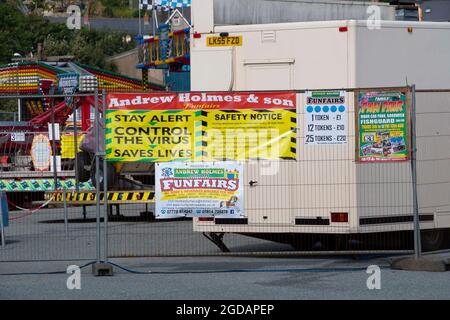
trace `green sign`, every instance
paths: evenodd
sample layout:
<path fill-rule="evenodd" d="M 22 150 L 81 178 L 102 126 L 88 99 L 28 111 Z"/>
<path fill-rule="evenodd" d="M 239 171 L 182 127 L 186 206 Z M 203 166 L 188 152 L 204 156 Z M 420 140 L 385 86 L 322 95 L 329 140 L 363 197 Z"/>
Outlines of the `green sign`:
<path fill-rule="evenodd" d="M 215 178 L 219 178 L 224 176 L 224 170 L 222 169 L 187 169 L 177 168 L 175 169 L 174 170 L 174 177 L 179 178 L 191 178 L 192 176 L 199 177 Z"/>
<path fill-rule="evenodd" d="M 359 162 L 381 162 L 404 161 L 409 159 L 408 132 L 409 121 L 405 94 L 401 92 L 364 92 L 359 94 L 358 122 L 359 132 Z"/>
<path fill-rule="evenodd" d="M 55 184 L 53 179 L 39 179 L 22 179 L 18 180 L 12 179 L 0 179 L 0 191 L 7 191 L 11 192 L 18 191 L 53 191 L 57 189 L 75 190 L 75 186 L 76 182 L 74 178 L 68 179 L 57 179 L 57 186 L 55 189 Z M 86 182 L 79 182 L 79 190 L 94 190 L 94 186 L 93 186 L 91 181 Z"/>

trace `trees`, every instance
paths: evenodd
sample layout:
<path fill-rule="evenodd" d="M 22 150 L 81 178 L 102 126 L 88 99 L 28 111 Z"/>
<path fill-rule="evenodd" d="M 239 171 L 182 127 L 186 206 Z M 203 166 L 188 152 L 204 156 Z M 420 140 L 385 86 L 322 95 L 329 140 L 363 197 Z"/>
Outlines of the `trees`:
<path fill-rule="evenodd" d="M 126 34 L 121 32 L 101 32 L 94 30 L 90 30 L 83 28 L 80 30 L 69 30 L 65 24 L 54 24 L 50 22 L 42 17 L 35 15 L 24 15 L 16 8 L 10 4 L 0 3 L 0 51 L 0 64 L 9 63 L 14 53 L 17 52 L 24 56 L 36 51 L 38 42 L 44 44 L 45 52 L 47 56 L 56 55 L 71 55 L 75 56 L 75 61 L 85 64 L 96 66 L 102 68 L 112 68 L 105 63 L 105 57 L 126 51 L 134 47 L 134 44 L 128 44 L 123 39 Z"/>
<path fill-rule="evenodd" d="M 0 62 L 3 63 L 9 62 L 12 55 L 16 52 L 23 54 L 28 51 L 29 52 L 32 48 L 32 44 L 28 41 L 28 37 L 22 37 L 18 36 L 25 25 L 25 18 L 17 9 L 12 6 L 5 3 L 0 3 L 0 43 L 2 44 L 0 47 Z"/>
<path fill-rule="evenodd" d="M 115 68 L 105 62 L 107 56 L 113 55 L 130 49 L 135 45 L 124 42 L 125 33 L 115 32 L 109 33 L 86 29 L 76 30 L 69 30 L 65 24 L 54 24 L 50 22 L 42 17 L 35 15 L 24 15 L 13 5 L 6 3 L 0 1 L 0 65 L 10 63 L 14 53 L 19 53 L 23 56 L 26 56 L 37 51 L 37 43 L 44 43 L 45 54 L 48 56 L 57 55 L 73 55 L 76 62 L 112 70 Z M 0 120 L 12 120 L 12 114 L 4 112 L 13 112 L 17 111 L 17 100 L 10 100 L 0 99 Z"/>
<path fill-rule="evenodd" d="M 81 63 L 108 69 L 112 69 L 105 61 L 106 57 L 129 50 L 135 46 L 132 44 L 127 44 L 124 40 L 125 33 L 113 32 L 108 33 L 85 29 L 77 30 L 68 30 L 66 27 L 59 30 L 55 30 L 47 35 L 44 41 L 44 47 L 47 55 L 74 55 L 76 61 Z"/>

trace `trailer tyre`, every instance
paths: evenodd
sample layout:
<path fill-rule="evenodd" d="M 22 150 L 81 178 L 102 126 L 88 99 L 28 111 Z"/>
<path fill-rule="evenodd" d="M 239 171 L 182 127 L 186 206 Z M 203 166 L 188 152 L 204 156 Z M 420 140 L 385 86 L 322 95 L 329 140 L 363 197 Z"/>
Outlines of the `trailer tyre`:
<path fill-rule="evenodd" d="M 421 234 L 422 249 L 425 251 L 434 251 L 440 249 L 443 243 L 444 239 L 444 234 L 442 230 L 431 230 L 429 231 L 422 231 Z"/>
<path fill-rule="evenodd" d="M 78 181 L 83 182 L 87 182 L 90 178 L 90 171 L 85 168 L 90 165 L 91 161 L 89 154 L 86 152 L 78 152 L 76 161 Z"/>

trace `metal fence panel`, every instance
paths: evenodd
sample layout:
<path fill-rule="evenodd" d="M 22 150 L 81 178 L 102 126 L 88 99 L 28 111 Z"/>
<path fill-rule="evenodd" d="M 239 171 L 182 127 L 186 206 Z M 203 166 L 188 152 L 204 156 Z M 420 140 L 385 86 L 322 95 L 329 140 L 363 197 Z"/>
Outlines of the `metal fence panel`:
<path fill-rule="evenodd" d="M 413 231 L 414 212 L 411 161 L 403 161 L 387 163 L 363 163 L 356 161 L 357 141 L 360 135 L 358 131 L 354 89 L 349 89 L 348 94 L 347 142 L 339 145 L 307 145 L 305 129 L 307 113 L 304 108 L 304 91 L 299 91 L 297 113 L 297 161 L 246 162 L 244 175 L 245 189 L 245 209 L 249 220 L 244 224 L 219 224 L 214 221 L 199 221 L 196 217 L 168 221 L 152 219 L 153 205 L 133 204 L 122 206 L 119 214 L 111 215 L 108 240 L 110 257 L 127 256 L 153 256 L 235 254 L 294 254 L 341 252 L 412 252 L 414 245 Z M 421 228 L 435 228 L 437 217 L 421 210 Z M 348 213 L 348 221 L 342 222 L 331 221 L 336 217 L 341 213 Z M 366 91 L 395 91 L 402 88 L 365 88 Z M 419 164 L 419 186 L 424 176 L 428 176 Z M 406 93 L 407 103 L 411 109 L 411 95 L 408 88 Z M 267 168 L 277 167 L 275 174 L 267 174 Z M 417 138 L 420 150 L 421 136 L 420 123 Z M 421 197 L 425 197 L 419 187 L 419 202 L 423 208 Z M 440 190 L 440 195 L 448 196 L 448 189 Z M 420 99 L 417 113 L 423 112 Z M 411 128 L 407 126 L 407 136 L 412 136 Z M 249 181 L 257 181 L 257 185 L 251 185 Z M 443 110 L 449 110 L 450 106 L 443 106 Z M 418 162 L 422 159 L 419 151 Z M 411 148 L 409 139 L 407 148 Z"/>
<path fill-rule="evenodd" d="M 186 218 L 163 220 L 155 219 L 154 186 L 154 166 L 149 165 L 147 175 L 133 175 L 119 178 L 101 173 L 110 171 L 110 165 L 103 160 L 105 154 L 102 145 L 96 152 L 100 161 L 93 172 L 99 172 L 97 179 L 102 186 L 95 191 L 96 181 L 77 183 L 75 178 L 78 167 L 79 146 L 86 133 L 76 124 L 80 119 L 73 119 L 61 125 L 61 138 L 55 143 L 56 155 L 61 156 L 61 167 L 55 176 L 50 164 L 44 171 L 38 171 L 30 153 L 36 136 L 43 136 L 47 144 L 49 133 L 47 124 L 23 129 L 24 123 L 3 123 L 0 133 L 0 187 L 7 195 L 9 211 L 9 223 L 4 232 L 6 243 L 0 250 L 0 261 L 80 259 L 102 259 L 110 257 L 153 256 L 192 256 L 234 254 L 240 255 L 249 254 L 282 255 L 378 252 L 411 252 L 414 247 L 414 194 L 411 160 L 386 163 L 363 163 L 358 160 L 360 135 L 365 134 L 359 127 L 355 89 L 347 89 L 345 142 L 337 144 L 308 144 L 308 118 L 318 112 L 308 110 L 305 104 L 306 92 L 298 90 L 295 133 L 296 160 L 260 161 L 245 161 L 242 180 L 244 185 L 246 221 L 237 222 Z M 408 116 L 416 119 L 417 165 L 417 196 L 422 232 L 423 249 L 430 250 L 445 245 L 443 234 L 435 231 L 450 228 L 450 136 L 448 123 L 450 112 L 450 91 L 417 91 L 416 96 L 416 112 Z M 131 191 L 127 178 L 138 179 L 152 188 Z M 99 95 L 97 121 L 104 117 L 106 98 Z M 365 88 L 366 91 L 396 91 L 400 88 Z M 99 140 L 104 134 L 102 124 L 99 128 Z M 54 149 L 51 141 L 46 151 Z M 411 108 L 411 96 L 408 92 L 408 103 Z M 407 127 L 409 137 L 414 133 Z M 107 189 L 101 184 L 106 179 Z M 50 114 L 50 120 L 59 118 Z"/>
<path fill-rule="evenodd" d="M 80 143 L 86 132 L 81 129 L 80 121 L 73 114 L 76 105 L 59 105 L 69 97 L 57 95 L 47 100 L 40 95 L 18 95 L 11 100 L 21 108 L 21 117 L 0 121 L 0 191 L 6 194 L 6 206 L 8 210 L 9 226 L 4 228 L 5 245 L 0 249 L 0 261 L 47 260 L 90 259 L 95 258 L 96 238 L 96 230 L 92 218 L 95 214 L 95 207 L 81 206 L 73 202 L 61 201 L 57 203 L 51 197 L 56 190 L 65 195 L 78 190 L 93 190 L 92 182 L 88 181 L 79 182 L 75 175 L 77 163 L 76 158 L 80 150 Z M 0 96 L 0 103 L 11 101 L 10 97 Z M 56 104 L 61 106 L 57 109 L 53 108 Z M 79 97 L 72 97 L 72 102 Z M 54 122 L 58 126 L 51 126 Z"/>

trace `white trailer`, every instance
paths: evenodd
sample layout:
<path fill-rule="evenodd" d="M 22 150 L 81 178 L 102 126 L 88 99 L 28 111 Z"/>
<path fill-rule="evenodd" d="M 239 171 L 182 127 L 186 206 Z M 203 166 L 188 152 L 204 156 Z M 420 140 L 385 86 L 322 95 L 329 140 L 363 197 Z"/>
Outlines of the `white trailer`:
<path fill-rule="evenodd" d="M 391 87 L 415 84 L 418 89 L 450 89 L 450 23 L 437 23 L 380 21 L 378 29 L 368 28 L 367 21 L 340 21 L 214 26 L 212 3 L 194 0 L 192 9 L 193 29 L 191 40 L 191 87 L 193 91 L 264 90 L 289 90 Z M 361 164 L 356 161 L 355 103 L 353 93 L 348 92 L 348 140 L 346 144 L 326 145 L 306 145 L 304 135 L 305 113 L 303 107 L 304 93 L 298 93 L 297 114 L 297 161 L 279 161 L 276 175 L 264 175 L 266 167 L 274 164 L 262 162 L 245 164 L 245 211 L 247 218 L 240 221 L 194 221 L 194 231 L 214 234 L 237 233 L 286 242 L 300 234 L 343 235 L 376 234 L 412 230 L 413 204 L 410 162 Z M 418 182 L 418 198 L 422 229 L 428 230 L 422 238 L 427 249 L 435 249 L 443 240 L 443 230 L 450 227 L 450 92 L 421 92 L 416 95 Z M 242 36 L 239 46 L 207 46 L 210 36 Z M 338 222 L 331 217 L 332 213 L 346 213 L 348 221 Z"/>

